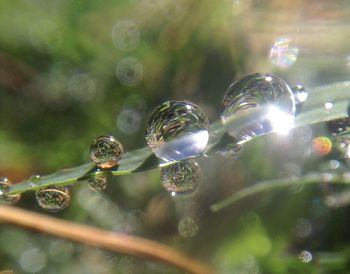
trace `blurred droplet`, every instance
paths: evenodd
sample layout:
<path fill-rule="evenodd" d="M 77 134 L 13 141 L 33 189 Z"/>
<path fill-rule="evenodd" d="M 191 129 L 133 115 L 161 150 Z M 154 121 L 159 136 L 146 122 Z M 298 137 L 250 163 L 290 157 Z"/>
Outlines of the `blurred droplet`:
<path fill-rule="evenodd" d="M 197 233 L 199 229 L 198 223 L 197 222 L 194 218 L 188 217 L 181 219 L 178 224 L 178 229 L 179 235 L 185 238 L 189 238 L 194 237 Z"/>
<path fill-rule="evenodd" d="M 68 81 L 67 91 L 72 97 L 78 101 L 83 102 L 87 102 L 91 100 L 95 95 L 96 91 L 96 85 L 94 79 L 89 76 L 88 74 L 84 73 L 78 73 L 71 76 Z"/>
<path fill-rule="evenodd" d="M 339 161 L 335 160 L 330 160 L 328 165 L 330 169 L 334 169 L 332 170 L 339 168 L 340 164 Z"/>
<path fill-rule="evenodd" d="M 64 209 L 69 205 L 70 199 L 70 193 L 68 189 L 68 188 L 57 186 L 51 186 L 41 189 L 36 192 L 36 199 L 40 207 L 44 209 L 52 212 L 56 212 L 60 211 Z"/>
<path fill-rule="evenodd" d="M 272 64 L 276 66 L 281 68 L 286 69 L 290 67 L 294 64 L 297 59 L 299 53 L 299 49 L 297 47 L 293 46 L 290 38 L 286 37 L 280 37 L 275 40 L 274 45 L 270 48 L 269 58 Z"/>
<path fill-rule="evenodd" d="M 117 120 L 117 125 L 120 131 L 121 130 L 123 133 L 128 134 L 132 134 L 138 131 L 140 127 L 141 123 L 141 116 L 139 112 L 135 111 L 132 109 L 125 109 L 118 115 Z"/>
<path fill-rule="evenodd" d="M 117 48 L 123 51 L 130 51 L 135 49 L 139 46 L 140 42 L 140 31 L 136 23 L 130 20 L 124 20 L 117 22 L 114 26 L 111 33 L 112 39 L 113 42 L 116 47 Z"/>
<path fill-rule="evenodd" d="M 9 195 L 5 193 L 8 192 L 10 187 L 12 186 L 12 182 L 7 178 L 6 177 L 2 177 L 1 179 L 0 177 L 0 204 L 8 204 L 8 205 L 17 203 L 20 199 L 21 198 L 21 194 L 13 194 Z"/>
<path fill-rule="evenodd" d="M 27 249 L 20 255 L 19 260 L 19 264 L 24 272 L 29 273 L 36 273 L 40 271 L 44 268 L 45 268 L 47 263 L 47 259 L 46 255 L 41 249 L 34 247 L 32 248 Z"/>
<path fill-rule="evenodd" d="M 295 99 L 296 104 L 300 104 L 304 103 L 307 99 L 308 97 L 308 93 L 302 85 L 299 84 L 292 88 L 292 89 Z"/>
<path fill-rule="evenodd" d="M 323 156 L 328 154 L 331 152 L 332 148 L 332 142 L 329 138 L 325 137 L 315 137 L 312 142 L 313 150 L 318 154 Z"/>
<path fill-rule="evenodd" d="M 63 240 L 54 240 L 50 245 L 48 253 L 50 257 L 50 259 L 56 262 L 62 263 L 67 261 L 70 260 L 73 255 L 74 251 L 74 246 L 71 242 Z"/>
<path fill-rule="evenodd" d="M 97 191 L 102 191 L 106 189 L 107 187 L 107 178 L 106 176 L 102 174 L 97 174 L 99 175 L 89 175 L 87 179 L 87 181 L 91 189 Z"/>
<path fill-rule="evenodd" d="M 299 260 L 304 263 L 308 263 L 312 261 L 312 255 L 309 251 L 305 250 L 303 250 L 303 252 L 302 250 L 298 256 Z"/>
<path fill-rule="evenodd" d="M 135 58 L 129 57 L 125 58 L 124 58 L 120 61 L 118 63 L 116 67 L 116 75 L 119 80 L 123 85 L 131 87 L 135 86 L 142 80 L 143 76 L 143 67 L 141 63 Z"/>
<path fill-rule="evenodd" d="M 295 110 L 295 103 L 294 96 L 289 86 L 280 78 L 272 74 L 265 74 L 255 73 L 246 76 L 230 85 L 230 86 L 224 97 L 223 102 L 225 108 L 221 118 L 223 123 L 227 125 L 237 115 L 264 108 L 268 109 L 265 114 L 259 120 L 246 122 L 239 127 L 231 127 L 228 125 L 228 130 L 229 134 L 237 139 L 241 143 L 251 139 L 251 138 L 275 131 L 285 133 L 293 126 Z"/>
<path fill-rule="evenodd" d="M 177 161 L 196 156 L 203 152 L 208 142 L 209 136 L 208 130 L 209 122 L 207 118 L 200 108 L 194 104 L 186 101 L 167 101 L 156 108 L 148 121 L 146 129 L 146 140 L 148 145 L 157 156 L 168 162 Z"/>
<path fill-rule="evenodd" d="M 345 159 L 350 159 L 350 117 L 345 117 L 347 118 L 343 118 L 334 120 L 328 122 L 327 125 L 333 136 L 335 140 L 335 142 L 338 147 L 342 152 Z"/>
<path fill-rule="evenodd" d="M 120 142 L 116 140 L 113 136 L 102 136 L 95 139 L 90 146 L 90 157 L 99 167 L 104 168 L 110 168 L 117 165 L 121 159 L 123 155 L 123 148 Z"/>
<path fill-rule="evenodd" d="M 30 28 L 28 33 L 29 37 L 29 40 L 35 49 L 41 52 L 50 52 L 58 50 L 62 43 L 62 33 L 60 28 L 58 24 L 53 21 L 49 19 L 43 19 L 33 24 Z"/>
<path fill-rule="evenodd" d="M 306 238 L 307 237 L 311 234 L 312 230 L 312 226 L 309 220 L 304 218 L 298 218 L 296 226 L 295 231 L 298 237 L 302 238 Z"/>
<path fill-rule="evenodd" d="M 193 192 L 197 188 L 199 180 L 200 174 L 199 166 L 195 161 L 190 159 L 191 160 L 186 160 L 161 168 L 161 181 L 164 187 L 173 195 L 183 194 L 187 194 Z"/>

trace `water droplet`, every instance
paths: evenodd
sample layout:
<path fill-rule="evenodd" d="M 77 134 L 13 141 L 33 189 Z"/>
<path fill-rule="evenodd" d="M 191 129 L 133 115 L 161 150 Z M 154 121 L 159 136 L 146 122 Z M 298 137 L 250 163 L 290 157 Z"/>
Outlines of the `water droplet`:
<path fill-rule="evenodd" d="M 296 104 L 300 104 L 304 103 L 307 99 L 308 97 L 308 93 L 302 85 L 299 84 L 292 88 L 292 89 L 295 99 Z"/>
<path fill-rule="evenodd" d="M 273 74 L 267 74 L 253 73 L 231 84 L 223 99 L 223 104 L 225 108 L 221 118 L 223 123 L 229 125 L 230 120 L 236 115 L 260 109 L 267 109 L 266 115 L 262 115 L 259 120 L 251 121 L 247 122 L 239 127 L 232 127 L 228 126 L 228 130 L 229 134 L 237 139 L 241 143 L 251 139 L 253 137 L 276 131 L 287 132 L 293 125 L 295 110 L 295 101 L 294 96 L 290 88 L 285 81 Z"/>
<path fill-rule="evenodd" d="M 174 196 L 178 194 L 187 194 L 193 192 L 197 188 L 199 180 L 200 172 L 198 164 L 193 160 L 185 160 L 180 162 L 161 168 L 161 181 L 164 187 Z"/>
<path fill-rule="evenodd" d="M 312 255 L 309 251 L 305 250 L 303 250 L 298 256 L 299 260 L 303 262 L 304 263 L 308 263 L 312 261 Z"/>
<path fill-rule="evenodd" d="M 199 229 L 198 225 L 195 219 L 190 217 L 186 217 L 186 218 L 181 219 L 178 225 L 178 229 L 179 235 L 185 238 L 189 238 L 194 237 L 197 233 Z"/>
<path fill-rule="evenodd" d="M 125 109 L 118 115 L 117 120 L 117 125 L 118 127 L 123 133 L 128 134 L 132 134 L 136 132 L 140 127 L 141 123 L 141 117 L 140 113 L 132 109 Z"/>
<path fill-rule="evenodd" d="M 105 175 L 101 174 L 97 175 L 92 175 L 88 176 L 87 181 L 91 189 L 92 189 L 96 191 L 102 191 L 106 189 L 107 187 L 107 178 Z"/>
<path fill-rule="evenodd" d="M 46 267 L 47 261 L 47 257 L 45 253 L 40 249 L 35 247 L 27 249 L 21 254 L 21 255 L 19 259 L 19 264 L 24 272 L 29 273 L 37 273 L 41 271 L 42 269 Z"/>
<path fill-rule="evenodd" d="M 302 238 L 306 238 L 307 237 L 311 234 L 312 230 L 312 226 L 309 220 L 304 218 L 298 218 L 296 226 L 295 231 L 298 237 Z"/>
<path fill-rule="evenodd" d="M 116 47 L 117 48 L 124 51 L 130 51 L 135 49 L 139 46 L 140 40 L 140 31 L 136 23 L 130 20 L 124 20 L 117 22 L 114 26 L 111 33 L 112 39 L 113 42 Z"/>
<path fill-rule="evenodd" d="M 130 87 L 135 86 L 142 80 L 143 76 L 143 67 L 141 63 L 135 58 L 129 57 L 125 58 L 124 58 L 119 62 L 118 63 L 116 67 L 116 75 L 119 80 L 123 85 L 128 86 Z"/>
<path fill-rule="evenodd" d="M 328 112 L 333 108 L 333 103 L 330 101 L 326 102 L 325 101 L 324 107 L 327 113 Z"/>
<path fill-rule="evenodd" d="M 273 46 L 271 47 L 269 55 L 269 58 L 272 64 L 278 67 L 286 69 L 290 67 L 294 64 L 297 59 L 299 53 L 299 49 L 296 47 L 292 45 L 291 40 L 289 37 L 278 37 L 275 41 Z"/>
<path fill-rule="evenodd" d="M 166 161 L 177 161 L 196 156 L 203 152 L 208 142 L 209 136 L 208 130 L 209 122 L 207 118 L 200 108 L 194 104 L 186 101 L 167 101 L 159 106 L 152 114 L 148 122 L 146 130 L 146 140 L 149 146 L 156 155 Z"/>
<path fill-rule="evenodd" d="M 99 167 L 104 168 L 110 168 L 117 165 L 121 159 L 123 155 L 123 148 L 120 142 L 119 142 L 112 136 L 102 136 L 95 139 L 92 143 L 90 147 L 90 157 Z"/>
<path fill-rule="evenodd" d="M 46 210 L 53 212 L 57 212 L 62 210 L 66 208 L 69 204 L 70 200 L 70 193 L 68 189 L 68 188 L 57 186 L 50 186 L 45 188 L 41 189 L 36 192 L 36 199 L 40 207 L 41 207 Z"/>
<path fill-rule="evenodd" d="M 3 177 L 1 178 L 0 179 L 0 204 L 13 204 L 17 203 L 20 199 L 21 198 L 21 194 L 10 194 L 12 195 L 5 194 L 10 190 L 8 189 L 12 186 L 12 182 L 8 179 L 9 178 Z"/>

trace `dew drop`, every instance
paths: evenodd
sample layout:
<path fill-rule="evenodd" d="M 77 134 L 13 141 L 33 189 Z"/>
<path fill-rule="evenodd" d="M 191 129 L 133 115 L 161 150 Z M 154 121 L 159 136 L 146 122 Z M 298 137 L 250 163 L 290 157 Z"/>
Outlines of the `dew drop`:
<path fill-rule="evenodd" d="M 168 162 L 181 160 L 196 156 L 203 152 L 208 142 L 209 136 L 208 130 L 209 122 L 206 116 L 198 106 L 192 103 L 185 101 L 167 101 L 159 106 L 152 114 L 148 122 L 146 129 L 146 140 L 148 145 L 157 156 Z"/>
<path fill-rule="evenodd" d="M 304 87 L 304 86 L 301 85 L 299 84 L 292 88 L 292 89 L 295 99 L 296 104 L 300 104 L 304 103 L 307 99 L 308 97 L 308 93 Z"/>
<path fill-rule="evenodd" d="M 143 76 L 143 67 L 141 63 L 135 58 L 131 57 L 126 57 L 128 58 L 124 58 L 119 62 L 118 63 L 116 67 L 116 75 L 119 80 L 123 85 L 131 87 L 135 86 L 142 80 Z"/>
<path fill-rule="evenodd" d="M 186 160 L 161 168 L 161 181 L 163 185 L 171 194 L 173 196 L 180 194 L 188 194 L 192 192 L 197 188 L 199 180 L 200 172 L 198 164 L 194 160 Z"/>
<path fill-rule="evenodd" d="M 99 167 L 104 168 L 109 168 L 117 166 L 123 155 L 123 148 L 120 142 L 116 140 L 113 136 L 102 136 L 95 139 L 90 146 L 90 157 Z"/>
<path fill-rule="evenodd" d="M 9 178 L 4 177 L 0 178 L 0 204 L 6 204 L 11 205 L 16 203 L 20 200 L 21 196 L 21 194 L 10 194 L 12 195 L 5 194 L 10 190 L 8 189 L 12 186 L 12 182 L 8 179 Z"/>
<path fill-rule="evenodd" d="M 305 250 L 303 250 L 303 252 L 302 250 L 298 256 L 299 260 L 304 263 L 308 263 L 312 261 L 312 255 L 309 251 Z"/>
<path fill-rule="evenodd" d="M 190 217 L 186 217 L 186 218 L 181 219 L 178 225 L 178 229 L 179 235 L 185 238 L 189 238 L 194 237 L 197 233 L 199 229 L 198 225 L 195 219 Z"/>
<path fill-rule="evenodd" d="M 69 204 L 70 200 L 70 193 L 68 189 L 68 188 L 57 186 L 50 186 L 45 188 L 41 189 L 36 192 L 36 199 L 40 207 L 41 207 L 46 210 L 53 212 L 57 212 L 62 210 L 66 208 Z"/>
<path fill-rule="evenodd" d="M 89 183 L 90 188 L 96 191 L 102 191 L 106 189 L 107 187 L 107 178 L 105 175 L 101 175 L 101 174 L 99 175 L 90 175 L 87 179 L 88 185 Z"/>
<path fill-rule="evenodd" d="M 251 138 L 272 132 L 281 132 L 286 133 L 293 125 L 295 110 L 295 101 L 294 96 L 290 88 L 285 81 L 275 75 L 267 73 L 268 74 L 253 73 L 231 84 L 223 99 L 224 111 L 221 118 L 223 123 L 228 125 L 228 130 L 229 134 L 237 139 L 240 144 L 251 139 Z M 247 112 L 267 108 L 266 114 L 262 115 L 260 119 L 247 122 L 239 127 L 229 127 L 229 121 L 239 114 L 243 114 Z"/>

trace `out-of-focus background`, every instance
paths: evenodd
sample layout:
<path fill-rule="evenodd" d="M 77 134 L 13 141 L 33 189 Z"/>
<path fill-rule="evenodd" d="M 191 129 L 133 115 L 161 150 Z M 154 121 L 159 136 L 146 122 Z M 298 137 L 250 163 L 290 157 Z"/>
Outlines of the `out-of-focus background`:
<path fill-rule="evenodd" d="M 147 118 L 155 107 L 167 99 L 188 100 L 200 105 L 212 123 L 220 118 L 222 95 L 232 81 L 252 72 L 272 72 L 283 78 L 291 85 L 302 84 L 306 89 L 348 80 L 350 75 L 350 1 L 298 0 L 293 1 L 261 0 L 200 1 L 190 0 L 120 0 L 116 1 L 14 0 L 0 2 L 0 174 L 18 182 L 34 174 L 45 174 L 89 161 L 88 148 L 94 137 L 107 134 L 115 135 L 127 151 L 145 146 L 144 131 Z M 346 162 L 331 154 L 320 156 L 312 150 L 312 141 L 319 136 L 330 136 L 323 125 L 294 130 L 287 137 L 271 136 L 247 145 L 238 160 L 228 160 L 221 155 L 198 161 L 202 170 L 199 189 L 189 197 L 173 197 L 162 187 L 158 169 L 127 176 L 111 177 L 106 191 L 97 194 L 82 183 L 71 188 L 72 198 L 70 206 L 61 213 L 47 213 L 61 218 L 159 241 L 190 254 L 200 260 L 212 263 L 220 273 L 349 273 L 350 246 L 348 229 L 350 194 L 344 188 L 325 185 L 285 189 L 263 193 L 245 200 L 219 213 L 210 213 L 209 206 L 241 188 L 269 179 L 298 176 L 309 171 L 320 172 L 337 169 L 347 169 Z M 0 270 L 9 269 L 17 273 L 182 273 L 170 267 L 92 248 L 2 224 L 0 228 Z M 24 194 L 18 206 L 35 211 L 43 212 L 36 203 L 33 192 Z"/>

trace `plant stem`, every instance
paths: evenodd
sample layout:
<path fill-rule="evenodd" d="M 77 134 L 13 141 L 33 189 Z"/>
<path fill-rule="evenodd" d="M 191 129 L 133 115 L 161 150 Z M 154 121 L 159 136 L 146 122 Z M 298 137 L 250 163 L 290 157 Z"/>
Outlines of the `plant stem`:
<path fill-rule="evenodd" d="M 263 182 L 258 183 L 254 185 L 243 189 L 233 194 L 227 198 L 219 202 L 214 204 L 210 206 L 211 211 L 216 212 L 234 204 L 242 199 L 264 191 L 280 188 L 302 185 L 315 184 L 329 183 L 338 184 L 350 184 L 350 173 L 341 174 L 323 173 L 313 173 L 301 177 L 289 179 L 281 179 L 271 180 Z"/>
<path fill-rule="evenodd" d="M 10 206 L 0 205 L 0 221 L 13 224 L 49 234 L 84 244 L 141 258 L 157 260 L 177 267 L 187 272 L 195 274 L 213 274 L 216 272 L 210 267 L 205 265 L 178 252 L 167 246 L 148 240 L 139 238 L 132 236 L 116 233 L 78 224 L 32 212 Z"/>

